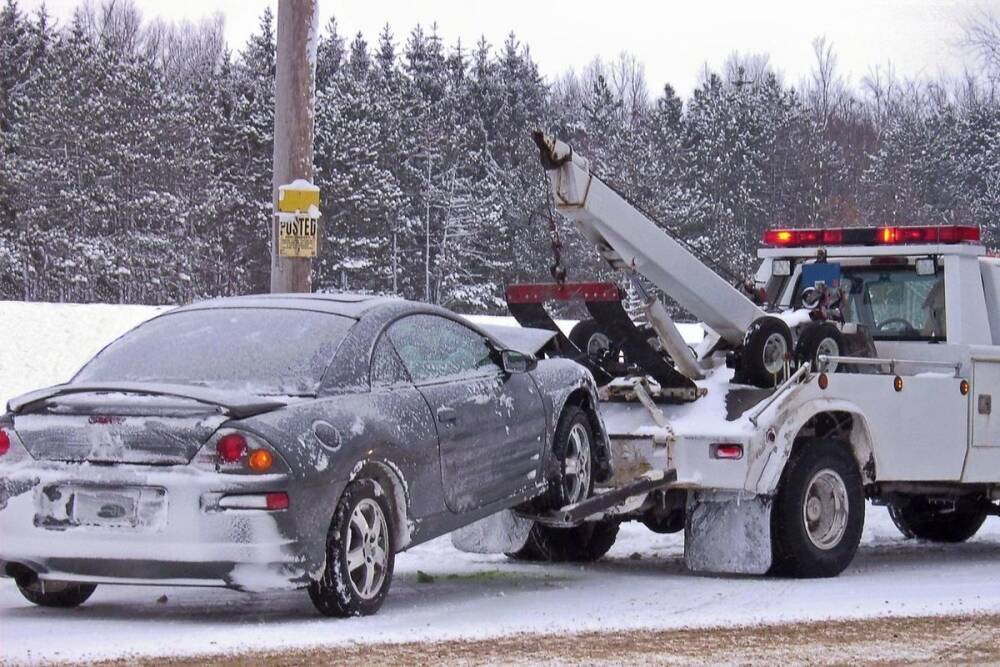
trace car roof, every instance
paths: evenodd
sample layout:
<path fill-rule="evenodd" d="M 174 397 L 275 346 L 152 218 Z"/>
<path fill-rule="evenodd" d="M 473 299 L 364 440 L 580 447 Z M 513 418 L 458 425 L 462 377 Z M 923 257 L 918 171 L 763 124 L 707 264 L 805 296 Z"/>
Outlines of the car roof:
<path fill-rule="evenodd" d="M 188 311 L 227 308 L 265 308 L 315 311 L 359 319 L 367 312 L 377 307 L 394 303 L 405 303 L 403 299 L 353 293 L 284 293 L 282 294 L 261 294 L 216 298 L 198 302 L 169 311 L 174 313 Z"/>

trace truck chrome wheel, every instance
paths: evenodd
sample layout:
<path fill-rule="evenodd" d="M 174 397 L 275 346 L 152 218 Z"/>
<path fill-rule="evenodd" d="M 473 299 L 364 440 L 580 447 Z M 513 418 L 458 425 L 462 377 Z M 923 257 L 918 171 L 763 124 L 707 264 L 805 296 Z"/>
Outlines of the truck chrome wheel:
<path fill-rule="evenodd" d="M 576 422 L 571 429 L 568 436 L 567 449 L 564 460 L 563 489 L 565 498 L 572 504 L 585 499 L 590 487 L 591 463 L 591 446 L 589 433 L 582 424 Z"/>
<path fill-rule="evenodd" d="M 763 351 L 763 362 L 764 366 L 769 373 L 776 375 L 783 371 L 786 357 L 788 350 L 787 342 L 784 336 L 779 333 L 773 333 L 766 340 Z"/>
<path fill-rule="evenodd" d="M 373 599 L 379 593 L 386 575 L 388 558 L 387 538 L 388 530 L 384 513 L 377 503 L 370 499 L 363 499 L 353 510 L 350 521 L 350 528 L 345 546 L 351 585 L 357 595 L 366 600 Z"/>
<path fill-rule="evenodd" d="M 803 501 L 802 514 L 809 540 L 819 549 L 828 550 L 839 544 L 845 533 L 848 519 L 849 505 L 847 489 L 843 479 L 832 469 L 823 469 L 816 473 L 809 482 Z"/>

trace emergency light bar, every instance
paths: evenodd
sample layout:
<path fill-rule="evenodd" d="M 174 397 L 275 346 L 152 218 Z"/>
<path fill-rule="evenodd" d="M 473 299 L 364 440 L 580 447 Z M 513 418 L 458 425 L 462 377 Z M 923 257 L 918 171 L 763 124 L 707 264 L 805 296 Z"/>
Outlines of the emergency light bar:
<path fill-rule="evenodd" d="M 841 245 L 894 245 L 917 244 L 953 244 L 980 241 L 980 229 L 975 226 L 948 225 L 950 226 L 917 226 L 809 229 L 785 229 L 765 230 L 762 244 L 774 247 L 795 247 Z"/>

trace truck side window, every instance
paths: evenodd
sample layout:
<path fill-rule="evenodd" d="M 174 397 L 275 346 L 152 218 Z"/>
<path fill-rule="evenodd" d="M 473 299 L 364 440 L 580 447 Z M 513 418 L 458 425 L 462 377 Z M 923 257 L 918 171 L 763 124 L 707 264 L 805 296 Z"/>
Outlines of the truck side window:
<path fill-rule="evenodd" d="M 892 340 L 943 340 L 946 336 L 945 301 L 944 279 L 942 274 L 921 276 L 911 269 L 905 268 L 867 268 L 845 270 L 845 281 L 849 286 L 848 302 L 844 316 L 850 321 L 868 325 L 875 339 Z"/>

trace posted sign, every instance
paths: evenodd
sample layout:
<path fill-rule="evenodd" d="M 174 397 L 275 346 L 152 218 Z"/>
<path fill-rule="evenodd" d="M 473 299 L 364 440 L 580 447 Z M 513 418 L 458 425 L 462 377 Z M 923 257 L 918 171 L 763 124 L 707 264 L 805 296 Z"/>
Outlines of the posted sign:
<path fill-rule="evenodd" d="M 316 218 L 301 215 L 289 216 L 279 215 L 278 224 L 278 247 L 279 255 L 283 257 L 315 257 L 317 253 L 317 232 L 318 224 Z"/>
<path fill-rule="evenodd" d="M 311 258 L 317 256 L 317 245 L 320 192 L 318 187 L 305 180 L 300 179 L 279 187 L 277 206 L 278 244 L 278 253 L 280 257 L 303 258 Z"/>

